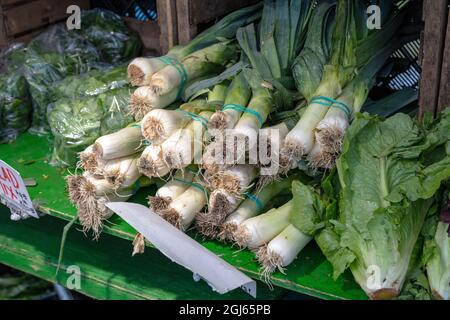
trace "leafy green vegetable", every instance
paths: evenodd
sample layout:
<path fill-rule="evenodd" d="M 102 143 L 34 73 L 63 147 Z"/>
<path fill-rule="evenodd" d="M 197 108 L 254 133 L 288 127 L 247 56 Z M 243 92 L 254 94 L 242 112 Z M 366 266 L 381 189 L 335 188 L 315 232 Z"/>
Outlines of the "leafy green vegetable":
<path fill-rule="evenodd" d="M 294 197 L 302 197 L 304 203 L 314 203 L 314 206 L 307 205 L 299 219 L 304 221 L 296 225 L 301 231 L 313 236 L 321 249 L 334 268 L 334 278 L 338 277 L 345 269 L 350 268 L 356 280 L 371 298 L 378 299 L 392 298 L 400 293 L 408 271 L 415 246 L 425 220 L 437 211 L 437 201 L 435 195 L 443 182 L 450 177 L 450 156 L 445 153 L 445 145 L 449 139 L 450 110 L 446 110 L 428 130 L 406 115 L 398 114 L 386 120 L 359 113 L 349 129 L 344 143 L 343 152 L 337 163 L 340 191 L 330 176 L 322 186 L 326 192 L 320 196 L 322 206 L 317 205 L 319 196 L 306 187 L 293 188 Z M 332 210 L 333 198 L 333 187 L 339 198 L 339 210 Z"/>
<path fill-rule="evenodd" d="M 427 272 L 429 283 L 433 296 L 437 299 L 441 299 L 450 300 L 450 217 L 449 213 L 450 205 L 449 198 L 445 198 L 445 203 L 442 209 L 440 217 L 434 216 L 428 220 L 426 225 L 424 228 L 425 242 L 422 260 Z"/>
<path fill-rule="evenodd" d="M 19 134 L 27 130 L 30 125 L 32 107 L 26 80 L 18 69 L 20 68 L 20 64 L 24 58 L 24 46 L 19 44 L 13 44 L 0 53 L 0 67 L 4 72 L 0 77 L 0 143 L 14 141 Z"/>
<path fill-rule="evenodd" d="M 81 17 L 82 25 L 80 30 L 68 30 L 63 23 L 52 26 L 30 42 L 27 48 L 25 63 L 25 75 L 30 87 L 30 92 L 33 103 L 33 117 L 32 132 L 39 133 L 45 133 L 49 130 L 46 116 L 47 106 L 58 98 L 51 93 L 54 83 L 72 75 L 82 74 L 93 69 L 102 70 L 107 64 L 124 62 L 135 56 L 141 47 L 138 37 L 128 29 L 120 17 L 109 11 L 95 9 L 83 12 Z"/>
<path fill-rule="evenodd" d="M 101 61 L 114 64 L 126 61 L 136 56 L 139 52 L 141 48 L 141 44 L 137 34 L 128 29 L 122 18 L 113 12 L 100 9 L 95 9 L 82 12 L 81 19 L 81 26 L 80 30 L 73 30 L 80 33 L 88 41 L 93 44 L 99 53 Z"/>
<path fill-rule="evenodd" d="M 297 89 L 307 100 L 311 99 L 320 83 L 322 78 L 324 66 L 329 58 L 331 47 L 331 32 L 334 20 L 334 12 L 335 6 L 332 1 L 322 1 L 314 11 L 311 19 L 307 37 L 305 43 L 304 48 L 295 60 L 292 69 Z"/>
<path fill-rule="evenodd" d="M 260 26 L 258 30 L 253 23 L 238 30 L 236 36 L 238 42 L 253 68 L 259 75 L 259 77 L 268 82 L 277 89 L 272 92 L 272 97 L 276 106 L 283 108 L 290 106 L 296 94 L 287 91 L 295 88 L 291 70 L 292 65 L 295 58 L 303 47 L 305 40 L 309 22 L 313 11 L 314 1 L 283 1 L 265 0 Z"/>
<path fill-rule="evenodd" d="M 126 66 L 122 65 L 102 72 L 95 70 L 80 76 L 73 76 L 65 79 L 55 85 L 54 96 L 60 99 L 49 106 L 48 119 L 54 138 L 54 146 L 51 164 L 57 166 L 74 166 L 78 153 L 94 142 L 98 137 L 118 130 L 133 122 L 128 109 L 130 90 L 126 77 Z"/>

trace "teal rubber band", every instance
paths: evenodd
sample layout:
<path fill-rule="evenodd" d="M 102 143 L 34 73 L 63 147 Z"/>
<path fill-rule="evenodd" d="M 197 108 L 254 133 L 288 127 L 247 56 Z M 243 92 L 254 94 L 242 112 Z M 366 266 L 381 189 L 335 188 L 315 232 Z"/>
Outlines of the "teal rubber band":
<path fill-rule="evenodd" d="M 199 172 L 193 169 L 188 167 L 187 169 L 186 167 L 186 171 L 190 172 L 191 173 L 196 174 Z"/>
<path fill-rule="evenodd" d="M 174 177 L 173 180 L 180 182 L 181 182 L 188 185 L 196 188 L 205 193 L 206 197 L 208 194 L 207 190 L 200 185 L 196 183 L 191 182 L 183 180 L 184 179 L 179 179 Z"/>
<path fill-rule="evenodd" d="M 129 127 L 132 127 L 141 128 L 141 125 L 139 124 L 134 124 Z"/>
<path fill-rule="evenodd" d="M 172 57 L 166 56 L 162 56 L 158 58 L 167 65 L 169 65 L 175 67 L 179 74 L 181 78 L 181 82 L 178 91 L 176 100 L 180 99 L 183 93 L 188 81 L 188 77 L 187 72 L 183 64 L 177 59 Z"/>
<path fill-rule="evenodd" d="M 138 179 L 133 188 L 132 194 L 135 195 L 139 189 L 140 189 L 141 185 L 139 180 Z"/>
<path fill-rule="evenodd" d="M 192 120 L 200 122 L 206 129 L 208 126 L 208 120 L 205 118 L 199 115 L 183 110 L 179 109 L 178 111 L 179 111 L 191 117 Z"/>
<path fill-rule="evenodd" d="M 337 108 L 346 113 L 347 117 L 350 117 L 351 115 L 351 111 L 345 103 L 332 99 L 328 97 L 320 96 L 316 97 L 311 100 L 311 103 L 321 104 L 322 105 L 326 105 Z M 330 102 L 327 104 L 325 103 L 320 101 L 320 100 L 324 100 Z"/>
<path fill-rule="evenodd" d="M 253 201 L 254 201 L 257 206 L 259 210 L 263 210 L 264 206 L 260 199 L 256 196 L 254 194 L 248 193 L 247 192 L 243 194 L 249 199 Z"/>
<path fill-rule="evenodd" d="M 257 118 L 261 125 L 265 122 L 260 114 L 260 113 L 252 109 L 250 109 L 238 104 L 226 104 L 222 109 L 223 111 L 228 110 L 234 110 L 249 114 L 254 116 Z"/>
<path fill-rule="evenodd" d="M 151 145 L 150 141 L 149 141 L 146 139 L 144 139 L 142 143 L 144 146 L 150 146 Z"/>
<path fill-rule="evenodd" d="M 337 108 L 344 112 L 348 118 L 350 118 L 352 113 L 349 107 L 344 103 L 328 97 L 322 96 L 317 96 L 312 99 L 311 102 L 312 103 L 318 104 L 326 106 L 333 107 Z M 326 103 L 320 100 L 324 100 L 328 102 L 329 103 Z"/>

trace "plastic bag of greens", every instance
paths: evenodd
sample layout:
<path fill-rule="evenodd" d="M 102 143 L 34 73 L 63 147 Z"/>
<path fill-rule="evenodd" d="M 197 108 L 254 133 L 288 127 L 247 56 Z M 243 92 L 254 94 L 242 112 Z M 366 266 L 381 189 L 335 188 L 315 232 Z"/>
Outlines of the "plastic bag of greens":
<path fill-rule="evenodd" d="M 25 75 L 30 87 L 30 92 L 33 104 L 33 113 L 32 132 L 37 133 L 45 133 L 49 130 L 46 117 L 46 111 L 48 104 L 55 101 L 53 97 L 50 93 L 54 82 L 58 81 L 69 75 L 84 73 L 95 67 L 100 60 L 98 51 L 95 47 L 79 34 L 75 33 L 71 34 L 62 24 L 58 24 L 51 27 L 30 42 L 27 49 L 27 53 L 25 63 Z"/>
<path fill-rule="evenodd" d="M 101 60 L 106 62 L 113 63 L 123 62 L 136 56 L 139 52 L 141 47 L 141 43 L 137 34 L 129 29 L 127 27 L 121 17 L 110 11 L 99 9 L 92 9 L 94 10 L 84 11 L 81 16 L 81 29 L 77 30 L 97 48 L 101 55 Z"/>
<path fill-rule="evenodd" d="M 29 96 L 28 85 L 22 73 L 20 68 L 24 60 L 25 55 L 24 50 L 24 45 L 15 43 L 8 47 L 0 53 L 0 69 L 2 73 L 0 76 L 0 143 L 7 143 L 15 140 L 19 134 L 27 130 L 30 126 L 32 106 Z"/>
<path fill-rule="evenodd" d="M 52 89 L 55 82 L 67 77 L 84 73 L 94 69 L 103 69 L 106 63 L 113 63 L 124 62 L 135 56 L 138 52 L 141 44 L 136 34 L 129 30 L 119 16 L 106 10 L 95 9 L 88 11 L 83 11 L 81 19 L 81 29 L 68 31 L 64 24 L 54 25 L 41 34 L 28 45 L 28 49 L 26 63 L 26 76 L 30 86 L 30 91 L 33 103 L 33 120 L 32 131 L 36 133 L 47 133 L 49 129 L 46 117 L 47 107 L 50 103 L 54 102 L 60 97 L 52 95 Z"/>
<path fill-rule="evenodd" d="M 99 136 L 113 132 L 133 122 L 133 118 L 127 114 L 129 113 L 128 106 L 130 93 L 128 87 L 111 90 L 96 96 L 90 96 L 73 99 L 68 98 L 59 100 L 49 106 L 48 117 L 54 138 L 54 145 L 51 162 L 52 165 L 62 167 L 72 167 L 76 165 L 77 154 L 95 141 Z"/>
<path fill-rule="evenodd" d="M 128 86 L 128 82 L 126 74 L 127 65 L 118 65 L 120 66 L 114 67 L 107 66 L 103 69 L 99 70 L 96 69 L 82 75 L 70 76 L 54 84 L 52 91 L 52 95 L 56 100 L 67 97 L 72 98 L 83 96 L 94 96 L 111 90 Z"/>
<path fill-rule="evenodd" d="M 14 141 L 20 133 L 24 132 L 29 128 L 32 108 L 29 96 L 27 83 L 24 77 L 19 73 L 14 73 L 14 72 L 0 78 L 0 143 L 4 143 Z"/>

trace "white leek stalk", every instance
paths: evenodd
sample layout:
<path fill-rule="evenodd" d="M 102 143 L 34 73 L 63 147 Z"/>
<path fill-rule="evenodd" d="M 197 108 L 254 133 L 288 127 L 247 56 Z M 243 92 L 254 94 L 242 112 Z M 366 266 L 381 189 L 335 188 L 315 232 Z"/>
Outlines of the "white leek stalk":
<path fill-rule="evenodd" d="M 328 151 L 324 150 L 323 145 L 319 143 L 316 143 L 313 148 L 311 152 L 309 153 L 307 157 L 308 165 L 313 169 L 323 168 L 329 170 L 333 168 L 335 164 L 336 158 L 336 154 Z"/>
<path fill-rule="evenodd" d="M 100 178 L 97 176 L 93 175 L 88 172 L 84 172 L 81 178 L 79 189 L 83 197 L 81 198 L 102 196 L 107 194 L 114 193 L 114 190 L 117 189 L 114 185 L 104 178 Z"/>
<path fill-rule="evenodd" d="M 334 167 L 335 160 L 342 148 L 344 137 L 350 121 L 349 116 L 345 112 L 338 108 L 334 107 L 335 103 L 327 113 L 323 120 L 319 124 L 316 129 L 316 140 L 321 146 L 324 153 L 334 154 L 333 161 L 330 167 Z M 337 100 L 347 105 L 351 114 L 350 118 L 355 112 L 359 112 L 366 100 L 369 92 L 369 87 L 366 82 L 362 82 L 352 83 L 347 86 Z M 330 157 L 325 154 L 323 157 Z"/>
<path fill-rule="evenodd" d="M 142 143 L 144 138 L 141 133 L 141 129 L 139 125 L 135 125 L 124 128 L 114 133 L 102 136 L 98 138 L 93 146 L 93 150 L 96 155 L 97 159 L 109 160 L 123 157 L 131 155 L 136 153 L 142 150 L 143 145 Z"/>
<path fill-rule="evenodd" d="M 209 238 L 215 238 L 219 236 L 223 223 L 229 214 L 237 208 L 242 201 L 242 197 L 231 194 L 227 191 L 222 189 L 216 189 L 211 194 L 209 198 L 208 211 L 209 212 L 201 213 L 196 217 L 196 229 L 203 235 Z"/>
<path fill-rule="evenodd" d="M 273 104 L 269 91 L 265 89 L 259 89 L 257 90 L 253 90 L 253 96 L 248 105 L 247 109 L 252 110 L 255 114 L 248 112 L 243 113 L 239 120 L 233 129 L 229 133 L 237 137 L 242 136 L 246 141 L 246 150 L 254 148 L 257 142 L 255 138 L 256 138 L 262 126 L 267 119 L 272 110 Z M 228 149 L 233 148 L 234 151 L 237 146 L 227 146 Z M 256 116 L 257 113 L 260 116 Z"/>
<path fill-rule="evenodd" d="M 167 209 L 163 213 L 163 217 L 169 222 L 181 230 L 185 231 L 191 224 L 194 220 L 196 215 L 203 209 L 207 202 L 207 197 L 205 191 L 200 188 L 196 186 L 191 186 L 183 193 L 172 201 L 169 205 Z"/>
<path fill-rule="evenodd" d="M 344 135 L 349 125 L 349 115 L 339 108 L 339 104 L 334 103 L 329 109 L 326 115 L 319 123 L 316 128 L 315 135 L 317 143 L 321 144 L 322 149 L 327 152 L 336 153 L 340 152 Z M 353 113 L 353 106 L 354 94 L 353 85 L 350 84 L 346 87 L 345 87 L 342 93 L 336 100 L 341 103 L 347 106 L 350 113 Z"/>
<path fill-rule="evenodd" d="M 187 171 L 178 170 L 174 175 L 174 179 L 169 181 L 161 187 L 160 187 L 156 193 L 154 197 L 149 197 L 149 203 L 151 207 L 156 213 L 160 214 L 163 210 L 167 209 L 168 205 L 176 198 L 182 194 L 189 187 L 188 183 L 192 182 L 194 177 L 194 173 Z"/>
<path fill-rule="evenodd" d="M 290 160 L 287 165 L 291 168 L 295 167 L 296 163 L 300 160 L 302 156 L 306 155 L 313 149 L 315 142 L 314 131 L 318 124 L 324 118 L 330 107 L 312 101 L 309 105 L 298 123 L 288 134 L 283 144 L 283 152 Z M 327 65 L 324 69 L 324 73 L 323 80 L 313 96 L 324 96 L 333 99 L 340 95 L 342 91 L 337 70 L 333 66 Z"/>
<path fill-rule="evenodd" d="M 246 107 L 248 103 L 251 96 L 251 91 L 247 82 L 243 74 L 241 73 L 233 79 L 233 80 L 229 88 L 224 102 L 224 106 L 230 106 L 237 105 L 241 106 Z M 219 130 L 230 129 L 234 128 L 236 124 L 242 115 L 242 111 L 236 110 L 236 108 L 225 108 L 225 110 L 217 111 L 211 118 L 209 125 L 209 129 L 214 129 Z"/>
<path fill-rule="evenodd" d="M 162 150 L 160 146 L 151 145 L 146 147 L 142 153 L 139 159 L 137 164 L 139 172 L 146 176 L 151 178 L 154 177 L 162 177 L 169 173 L 170 169 L 165 162 L 162 156 Z"/>
<path fill-rule="evenodd" d="M 202 168 L 206 171 L 207 175 L 213 175 L 221 170 L 225 170 L 226 166 L 226 147 L 223 141 L 215 141 L 207 145 L 202 156 L 201 163 Z"/>
<path fill-rule="evenodd" d="M 139 57 L 132 60 L 128 66 L 127 71 L 128 78 L 130 82 L 133 86 L 145 86 L 150 84 L 151 78 L 154 74 L 166 66 L 166 64 L 163 60 L 158 57 L 155 58 Z"/>
<path fill-rule="evenodd" d="M 149 112 L 154 109 L 158 109 L 165 108 L 177 100 L 177 90 L 174 90 L 164 95 L 160 95 L 158 96 L 154 94 L 149 86 L 143 86 L 136 89 L 130 98 L 130 112 L 136 120 L 140 120 Z"/>
<path fill-rule="evenodd" d="M 294 177 L 293 176 L 283 180 L 270 183 L 264 187 L 258 192 L 249 197 L 247 197 L 231 215 L 229 215 L 223 224 L 219 237 L 222 240 L 234 240 L 233 236 L 239 226 L 245 221 L 260 214 L 272 199 L 281 193 L 287 190 L 290 190 L 292 182 Z"/>
<path fill-rule="evenodd" d="M 120 187 L 124 188 L 128 187 L 132 185 L 140 178 L 141 174 L 138 169 L 137 164 L 139 155 L 132 156 L 126 157 L 110 160 L 104 165 L 103 169 L 103 173 L 106 180 L 112 185 L 116 188 Z"/>
<path fill-rule="evenodd" d="M 180 110 L 174 110 L 154 109 L 145 116 L 142 121 L 142 135 L 149 141 L 153 144 L 160 144 L 168 138 L 179 129 L 184 127 L 188 123 L 193 119 L 184 112 Z"/>
<path fill-rule="evenodd" d="M 262 275 L 267 276 L 277 269 L 284 274 L 284 268 L 293 262 L 297 257 L 300 252 L 312 239 L 312 238 L 304 234 L 293 225 L 290 224 L 279 234 L 269 242 L 267 246 L 263 246 L 258 250 L 257 255 L 258 260 L 263 268 Z"/>
<path fill-rule="evenodd" d="M 77 168 L 83 168 L 84 170 L 89 172 L 93 174 L 100 174 L 102 168 L 106 161 L 97 157 L 95 152 L 94 151 L 94 145 L 90 145 L 83 151 L 79 153 L 79 160 L 77 164 Z"/>
<path fill-rule="evenodd" d="M 168 65 L 152 76 L 150 85 L 153 92 L 157 95 L 163 95 L 173 90 L 179 90 L 184 81 L 192 80 L 219 71 L 219 66 L 226 65 L 227 62 L 235 56 L 235 46 L 231 45 L 227 42 L 221 42 L 195 52 L 191 54 L 178 63 L 180 65 Z"/>
<path fill-rule="evenodd" d="M 243 194 L 251 185 L 251 184 L 256 178 L 258 174 L 258 169 L 253 165 L 242 164 L 244 165 L 236 165 L 229 168 L 223 171 L 220 171 L 213 175 L 207 178 L 210 185 L 211 189 L 223 189 L 235 195 L 239 196 Z"/>
<path fill-rule="evenodd" d="M 203 147 L 203 138 L 206 128 L 202 122 L 196 120 L 192 120 L 184 129 L 179 129 L 175 132 L 163 143 L 162 147 L 165 161 L 172 168 L 180 169 L 186 167 L 201 154 Z M 198 115 L 207 121 L 208 121 L 213 113 L 205 110 Z"/>
<path fill-rule="evenodd" d="M 278 209 L 272 209 L 266 213 L 249 219 L 240 225 L 236 231 L 233 237 L 237 244 L 241 247 L 247 247 L 251 249 L 257 248 L 267 243 L 271 240 L 290 224 L 289 219 L 290 213 L 292 209 L 292 201 L 290 201 Z"/>

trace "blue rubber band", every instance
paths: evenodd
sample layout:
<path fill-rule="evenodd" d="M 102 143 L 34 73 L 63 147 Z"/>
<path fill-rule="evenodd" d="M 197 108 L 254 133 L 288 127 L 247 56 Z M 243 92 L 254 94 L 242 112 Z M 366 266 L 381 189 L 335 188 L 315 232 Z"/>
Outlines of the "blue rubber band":
<path fill-rule="evenodd" d="M 179 74 L 181 78 L 181 82 L 178 91 L 176 100 L 180 99 L 183 93 L 188 81 L 188 77 L 187 72 L 183 64 L 177 59 L 172 57 L 166 56 L 162 56 L 158 58 L 167 65 L 169 65 L 175 67 Z"/>
<path fill-rule="evenodd" d="M 257 206 L 259 210 L 263 210 L 264 206 L 260 199 L 256 196 L 254 194 L 248 193 L 247 192 L 243 194 L 249 199 L 253 201 L 254 201 Z"/>
<path fill-rule="evenodd" d="M 183 113 L 191 117 L 192 120 L 200 122 L 206 129 L 208 126 L 208 120 L 205 118 L 201 116 L 181 109 L 178 109 L 178 111 Z"/>
<path fill-rule="evenodd" d="M 316 96 L 318 97 L 314 97 L 311 101 L 311 103 L 313 103 L 330 107 L 338 108 L 346 114 L 347 118 L 350 118 L 352 113 L 349 107 L 344 103 L 328 97 L 322 96 Z M 328 102 L 325 102 L 320 100 L 324 100 Z"/>
<path fill-rule="evenodd" d="M 264 120 L 260 114 L 260 113 L 252 109 L 250 109 L 241 105 L 237 104 L 226 104 L 222 109 L 223 111 L 228 110 L 232 110 L 239 111 L 245 113 L 247 113 L 256 117 L 260 123 L 262 125 L 264 122 Z"/>

